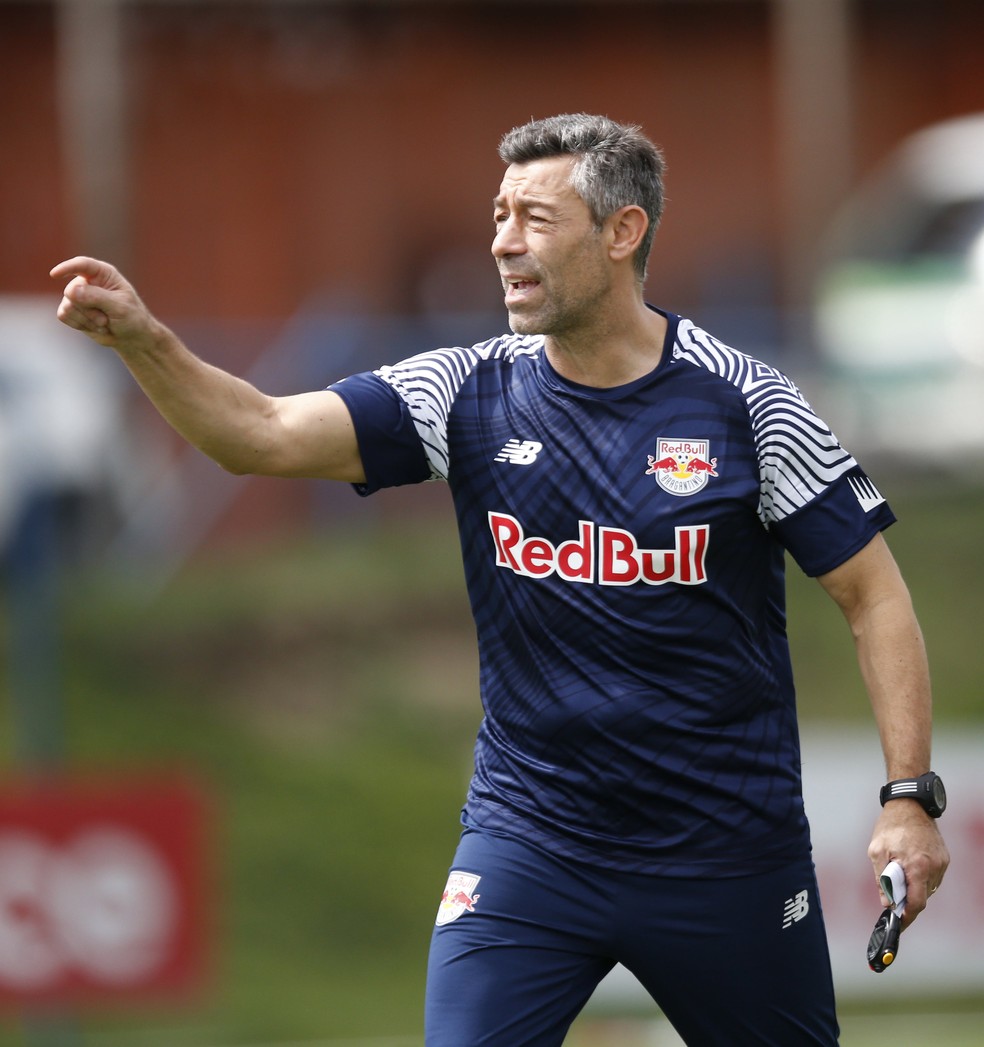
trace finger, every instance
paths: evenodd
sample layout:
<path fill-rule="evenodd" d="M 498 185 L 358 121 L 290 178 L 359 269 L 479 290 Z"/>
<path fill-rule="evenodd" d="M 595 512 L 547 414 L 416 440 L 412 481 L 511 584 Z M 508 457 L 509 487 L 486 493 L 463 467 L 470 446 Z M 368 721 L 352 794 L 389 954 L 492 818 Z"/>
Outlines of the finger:
<path fill-rule="evenodd" d="M 901 930 L 903 931 L 912 924 L 925 907 L 925 903 L 919 904 L 911 900 L 907 900 L 905 911 L 901 919 Z"/>
<path fill-rule="evenodd" d="M 902 921 L 903 930 L 912 923 L 927 906 L 929 896 L 931 892 L 929 879 L 924 876 L 913 876 L 908 879 L 907 888 L 906 909 Z"/>
<path fill-rule="evenodd" d="M 78 302 L 76 293 L 71 295 L 67 293 L 62 298 L 56 312 L 57 319 L 70 328 L 87 333 L 103 333 L 108 330 L 110 321 L 108 315 L 100 309 L 92 307 L 84 307 Z"/>
<path fill-rule="evenodd" d="M 64 279 L 75 276 L 82 275 L 93 281 L 104 282 L 109 280 L 116 274 L 116 270 L 109 264 L 87 256 L 76 256 L 54 266 L 50 271 L 50 276 L 55 279 Z"/>
<path fill-rule="evenodd" d="M 63 292 L 64 299 L 75 304 L 81 303 L 85 297 L 85 292 L 89 285 L 88 279 L 83 275 L 79 274 L 74 276 L 67 284 Z"/>
<path fill-rule="evenodd" d="M 927 904 L 930 898 L 935 895 L 941 884 L 942 878 L 942 874 L 937 878 L 930 877 L 924 881 L 923 887 Z"/>
<path fill-rule="evenodd" d="M 903 926 L 905 926 L 913 920 L 926 908 L 927 898 L 927 894 L 924 885 L 920 884 L 913 884 L 907 896 L 905 914 L 903 920 Z"/>
<path fill-rule="evenodd" d="M 890 901 L 884 892 L 881 888 L 881 873 L 887 864 L 887 860 L 882 860 L 881 856 L 876 857 L 869 852 L 869 857 L 871 861 L 874 881 L 877 889 L 880 901 L 883 907 L 889 907 Z"/>
<path fill-rule="evenodd" d="M 109 317 L 102 311 L 94 308 L 86 309 L 80 309 L 71 305 L 66 309 L 59 308 L 58 315 L 59 320 L 69 326 L 80 330 L 107 331 L 110 323 Z"/>
<path fill-rule="evenodd" d="M 119 306 L 118 293 L 90 282 L 86 276 L 80 274 L 73 277 L 66 286 L 63 292 L 63 305 L 66 303 L 88 318 L 98 327 L 105 327 L 108 323 L 108 317 L 116 312 Z"/>
<path fill-rule="evenodd" d="M 946 867 L 945 863 L 940 869 L 930 872 L 929 876 L 910 880 L 906 911 L 902 921 L 902 928 L 905 929 L 923 911 L 927 908 L 930 899 L 937 891 L 942 882 Z"/>

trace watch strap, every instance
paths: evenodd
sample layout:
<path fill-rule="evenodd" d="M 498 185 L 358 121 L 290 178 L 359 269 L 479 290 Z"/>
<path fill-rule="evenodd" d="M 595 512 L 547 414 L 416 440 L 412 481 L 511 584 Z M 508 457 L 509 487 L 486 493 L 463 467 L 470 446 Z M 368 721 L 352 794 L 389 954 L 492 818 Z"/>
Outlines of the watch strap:
<path fill-rule="evenodd" d="M 946 796 L 942 781 L 934 772 L 930 771 L 918 777 L 893 780 L 884 785 L 880 792 L 880 802 L 883 807 L 889 801 L 897 799 L 912 799 L 919 803 L 932 818 L 940 817 L 946 806 Z"/>
<path fill-rule="evenodd" d="M 881 787 L 880 800 L 883 806 L 889 800 L 900 798 L 920 799 L 919 788 L 920 782 L 918 778 L 908 778 L 892 781 Z"/>

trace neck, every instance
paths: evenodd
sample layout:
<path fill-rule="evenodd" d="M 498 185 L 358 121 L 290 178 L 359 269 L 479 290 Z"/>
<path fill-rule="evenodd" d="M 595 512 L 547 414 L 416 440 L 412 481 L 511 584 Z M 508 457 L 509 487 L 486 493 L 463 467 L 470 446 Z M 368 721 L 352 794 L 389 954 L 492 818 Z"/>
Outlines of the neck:
<path fill-rule="evenodd" d="M 610 388 L 629 383 L 651 372 L 660 362 L 668 324 L 663 316 L 648 308 L 640 301 L 639 306 L 619 318 L 616 324 L 606 323 L 590 331 L 581 330 L 547 335 L 545 342 L 546 355 L 555 371 L 567 380 L 598 388 Z"/>

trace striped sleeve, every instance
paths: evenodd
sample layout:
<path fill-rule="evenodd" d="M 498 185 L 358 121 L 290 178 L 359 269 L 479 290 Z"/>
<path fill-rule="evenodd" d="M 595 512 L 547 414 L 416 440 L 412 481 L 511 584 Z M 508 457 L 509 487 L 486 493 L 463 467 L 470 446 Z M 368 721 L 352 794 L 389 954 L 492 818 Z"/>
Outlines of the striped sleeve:
<path fill-rule="evenodd" d="M 471 349 L 440 349 L 421 354 L 395 365 L 383 367 L 373 372 L 394 391 L 407 406 L 426 455 L 433 478 L 446 479 L 448 470 L 447 428 L 450 411 L 458 391 L 471 371 L 481 358 L 478 346 Z"/>
<path fill-rule="evenodd" d="M 817 416 L 797 388 L 782 372 L 724 345 L 686 321 L 681 321 L 674 355 L 713 372 L 732 384 L 743 396 L 757 451 L 760 487 L 758 514 L 807 575 L 818 576 L 834 569 L 863 548 L 876 534 L 896 521 L 893 512 L 854 458 L 843 448 L 826 424 Z"/>
<path fill-rule="evenodd" d="M 678 339 L 678 355 L 721 376 L 737 388 L 745 399 L 758 453 L 760 477 L 760 518 L 767 525 L 783 520 L 820 496 L 836 481 L 857 467 L 857 462 L 840 444 L 829 428 L 814 412 L 797 387 L 780 371 L 726 346 L 686 321 L 681 321 Z"/>
<path fill-rule="evenodd" d="M 516 355 L 536 353 L 539 348 L 538 340 L 514 336 L 495 338 L 468 348 L 440 348 L 416 355 L 396 364 L 384 366 L 372 372 L 373 376 L 385 384 L 405 406 L 426 457 L 431 479 L 446 479 L 449 467 L 448 422 L 456 397 L 469 376 L 482 361 L 499 358 L 512 360 Z"/>

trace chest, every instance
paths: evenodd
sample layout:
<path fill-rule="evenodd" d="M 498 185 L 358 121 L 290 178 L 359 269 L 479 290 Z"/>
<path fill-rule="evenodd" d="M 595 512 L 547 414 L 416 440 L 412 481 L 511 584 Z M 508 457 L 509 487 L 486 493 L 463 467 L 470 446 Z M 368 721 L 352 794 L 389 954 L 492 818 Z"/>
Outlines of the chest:
<path fill-rule="evenodd" d="M 594 397 L 546 387 L 531 374 L 500 373 L 480 374 L 462 392 L 451 415 L 449 429 L 450 483 L 461 515 L 477 518 L 480 528 L 490 513 L 513 520 L 525 535 L 535 534 L 554 544 L 583 535 L 583 524 L 623 531 L 644 548 L 672 546 L 678 528 L 692 526 L 741 528 L 758 527 L 759 465 L 748 416 L 739 397 L 721 394 L 720 384 L 701 380 L 701 376 L 682 371 L 624 395 Z"/>

